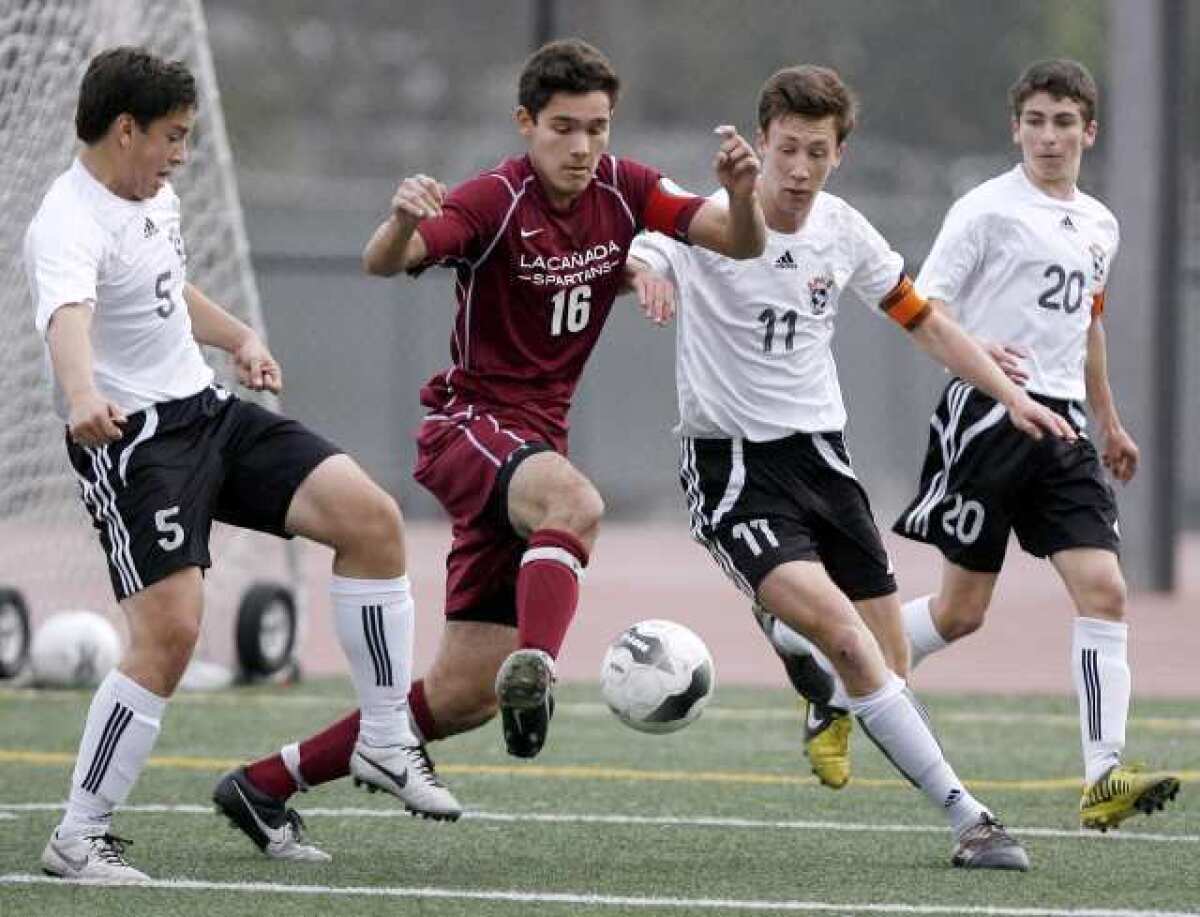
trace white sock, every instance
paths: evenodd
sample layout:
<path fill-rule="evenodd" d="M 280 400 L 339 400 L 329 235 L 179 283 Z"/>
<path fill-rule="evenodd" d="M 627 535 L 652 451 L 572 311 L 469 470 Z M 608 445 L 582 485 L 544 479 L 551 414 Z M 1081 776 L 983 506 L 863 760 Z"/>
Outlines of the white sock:
<path fill-rule="evenodd" d="M 280 750 L 281 761 L 295 783 L 298 790 L 302 792 L 307 792 L 309 788 L 302 773 L 299 748 L 299 742 L 294 742 L 283 746 Z"/>
<path fill-rule="evenodd" d="M 937 629 L 932 617 L 931 606 L 932 595 L 927 595 L 909 601 L 902 606 L 902 617 L 905 631 L 909 640 L 911 651 L 910 667 L 914 669 L 928 655 L 946 647 L 948 643 Z"/>
<path fill-rule="evenodd" d="M 407 698 L 411 682 L 414 619 L 414 605 L 407 576 L 390 579 L 355 579 L 333 575 L 331 586 L 335 627 L 339 641 L 348 660 L 361 711 L 359 738 L 367 745 L 378 746 L 418 744 L 410 728 Z"/>
<path fill-rule="evenodd" d="M 1126 728 L 1131 692 L 1131 675 L 1127 660 L 1128 624 L 1080 616 L 1075 619 L 1071 667 L 1078 699 L 1083 753 L 1087 783 L 1094 782 L 1119 761 L 1125 744 Z"/>
<path fill-rule="evenodd" d="M 796 656 L 811 655 L 825 672 L 831 677 L 834 686 L 828 705 L 843 710 L 850 710 L 849 697 L 840 678 L 828 658 L 807 638 L 773 615 L 770 618 L 770 629 L 767 633 L 768 640 L 777 651 Z"/>
<path fill-rule="evenodd" d="M 74 771 L 66 813 L 58 829 L 61 836 L 80 836 L 108 831 L 114 808 L 124 803 L 150 755 L 160 730 L 160 722 L 167 700 L 149 691 L 114 668 L 96 689 L 89 709 Z"/>
<path fill-rule="evenodd" d="M 850 699 L 851 709 L 868 736 L 904 776 L 924 793 L 931 803 L 943 811 L 956 835 L 975 824 L 987 809 L 968 792 L 949 765 L 920 708 L 899 677 L 889 673 L 889 678 L 881 688 L 868 696 Z"/>

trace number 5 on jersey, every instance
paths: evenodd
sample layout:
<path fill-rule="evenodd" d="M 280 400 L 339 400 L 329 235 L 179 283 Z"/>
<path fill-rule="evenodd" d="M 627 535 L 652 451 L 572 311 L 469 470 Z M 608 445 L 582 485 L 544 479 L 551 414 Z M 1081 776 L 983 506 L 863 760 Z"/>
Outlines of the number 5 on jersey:
<path fill-rule="evenodd" d="M 586 327 L 590 317 L 591 286 L 587 284 L 560 291 L 551 300 L 554 307 L 551 320 L 551 335 L 557 337 L 564 332 L 577 333 Z"/>

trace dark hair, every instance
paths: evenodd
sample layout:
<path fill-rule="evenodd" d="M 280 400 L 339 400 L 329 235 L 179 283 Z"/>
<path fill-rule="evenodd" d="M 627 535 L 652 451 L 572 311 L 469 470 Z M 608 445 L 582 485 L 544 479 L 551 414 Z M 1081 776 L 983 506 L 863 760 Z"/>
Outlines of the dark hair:
<path fill-rule="evenodd" d="M 782 69 L 768 79 L 761 90 L 758 103 L 758 125 L 765 135 L 772 120 L 789 115 L 799 115 L 813 120 L 833 116 L 838 143 L 842 143 L 854 128 L 858 109 L 857 99 L 835 70 L 814 65 L 802 65 Z"/>
<path fill-rule="evenodd" d="M 1068 59 L 1050 59 L 1037 62 L 1029 66 L 1009 90 L 1009 98 L 1013 119 L 1019 119 L 1025 102 L 1029 97 L 1039 92 L 1045 92 L 1058 100 L 1066 98 L 1080 103 L 1085 124 L 1095 120 L 1098 108 L 1098 90 L 1092 75 L 1082 63 Z"/>
<path fill-rule="evenodd" d="M 197 93 L 194 77 L 182 61 L 164 61 L 141 48 L 122 46 L 103 51 L 91 60 L 81 83 L 75 121 L 77 136 L 86 144 L 93 144 L 101 139 L 118 116 L 123 113 L 129 113 L 144 131 L 155 120 L 177 110 L 196 107 Z"/>
<path fill-rule="evenodd" d="M 527 110 L 534 119 L 556 93 L 582 94 L 595 91 L 602 91 L 608 94 L 611 108 L 616 106 L 620 87 L 619 79 L 609 60 L 601 51 L 584 41 L 573 38 L 549 42 L 532 54 L 526 61 L 519 78 L 518 103 Z"/>

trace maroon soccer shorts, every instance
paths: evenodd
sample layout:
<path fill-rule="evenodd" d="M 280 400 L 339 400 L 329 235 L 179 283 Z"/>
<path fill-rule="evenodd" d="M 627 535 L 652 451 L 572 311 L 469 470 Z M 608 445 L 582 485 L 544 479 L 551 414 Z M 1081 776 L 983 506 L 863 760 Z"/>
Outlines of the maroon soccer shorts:
<path fill-rule="evenodd" d="M 418 454 L 413 477 L 437 498 L 452 518 L 452 545 L 447 559 L 446 616 L 516 626 L 515 595 L 516 577 L 526 542 L 514 532 L 508 520 L 506 502 L 497 500 L 497 483 L 506 481 L 518 462 L 528 454 L 551 449 L 546 436 L 518 422 L 469 407 L 457 411 L 435 412 L 427 415 L 417 435 Z"/>

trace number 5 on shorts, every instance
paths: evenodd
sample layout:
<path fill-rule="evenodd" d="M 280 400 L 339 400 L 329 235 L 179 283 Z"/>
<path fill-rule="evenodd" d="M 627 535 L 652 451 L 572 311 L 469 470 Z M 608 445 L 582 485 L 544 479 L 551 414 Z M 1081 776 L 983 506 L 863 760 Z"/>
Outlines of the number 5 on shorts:
<path fill-rule="evenodd" d="M 169 521 L 179 513 L 179 506 L 177 505 L 155 512 L 155 519 L 156 529 L 166 537 L 158 539 L 158 545 L 165 551 L 172 551 L 180 547 L 184 540 L 184 530 L 178 522 Z"/>

